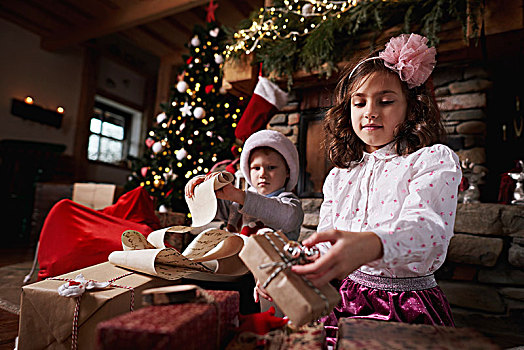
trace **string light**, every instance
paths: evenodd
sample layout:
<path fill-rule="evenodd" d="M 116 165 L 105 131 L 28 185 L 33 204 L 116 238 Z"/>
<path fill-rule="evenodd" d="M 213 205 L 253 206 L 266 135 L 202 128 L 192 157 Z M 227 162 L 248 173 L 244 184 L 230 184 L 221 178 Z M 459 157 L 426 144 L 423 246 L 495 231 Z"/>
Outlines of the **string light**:
<path fill-rule="evenodd" d="M 326 0 L 294 0 L 293 2 L 285 0 L 283 7 L 260 8 L 260 13 L 258 17 L 258 21 L 253 21 L 250 27 L 245 29 L 241 29 L 233 34 L 235 43 L 226 46 L 226 57 L 229 58 L 233 52 L 241 51 L 249 54 L 256 49 L 261 47 L 260 42 L 266 40 L 289 39 L 296 41 L 297 37 L 309 35 L 314 31 L 321 27 L 323 21 L 330 17 L 340 18 L 340 15 L 358 4 L 361 0 L 330 1 Z M 288 29 L 289 17 L 297 18 L 301 28 Z M 281 29 L 275 21 L 281 21 L 282 16 L 286 16 Z"/>

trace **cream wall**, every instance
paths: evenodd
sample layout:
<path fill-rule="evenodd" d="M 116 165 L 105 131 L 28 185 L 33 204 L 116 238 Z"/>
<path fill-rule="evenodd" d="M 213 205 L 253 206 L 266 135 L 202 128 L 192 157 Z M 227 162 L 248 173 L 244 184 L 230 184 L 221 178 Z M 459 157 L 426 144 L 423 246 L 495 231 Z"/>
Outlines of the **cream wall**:
<path fill-rule="evenodd" d="M 65 155 L 72 155 L 77 112 L 81 87 L 82 55 L 80 48 L 69 49 L 58 52 L 48 52 L 40 49 L 40 41 L 39 37 L 15 25 L 0 19 L 0 82 L 0 139 L 12 139 L 28 141 L 53 143 L 66 145 Z M 60 105 L 66 108 L 62 125 L 59 129 L 54 127 L 23 119 L 10 113 L 12 98 L 24 99 L 26 95 L 33 96 L 36 104 L 44 108 L 53 109 Z"/>

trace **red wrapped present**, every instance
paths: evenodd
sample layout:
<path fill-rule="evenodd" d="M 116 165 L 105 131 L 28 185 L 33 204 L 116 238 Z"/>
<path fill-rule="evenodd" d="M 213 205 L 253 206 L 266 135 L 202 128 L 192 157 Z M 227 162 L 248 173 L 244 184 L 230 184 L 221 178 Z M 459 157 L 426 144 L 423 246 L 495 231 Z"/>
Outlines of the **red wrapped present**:
<path fill-rule="evenodd" d="M 235 291 L 220 291 L 206 290 L 205 293 L 209 296 L 205 302 L 150 306 L 100 323 L 97 328 L 97 344 L 99 350 L 128 349 L 190 349 L 201 350 L 222 348 L 230 339 L 233 329 L 238 326 L 239 300 L 239 294 Z"/>

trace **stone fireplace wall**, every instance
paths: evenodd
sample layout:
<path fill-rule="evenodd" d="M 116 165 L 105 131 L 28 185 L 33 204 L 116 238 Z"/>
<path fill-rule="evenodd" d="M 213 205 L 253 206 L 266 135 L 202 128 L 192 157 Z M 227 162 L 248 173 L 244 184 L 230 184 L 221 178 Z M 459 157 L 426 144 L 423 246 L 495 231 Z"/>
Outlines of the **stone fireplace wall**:
<path fill-rule="evenodd" d="M 436 275 L 440 285 L 451 303 L 457 327 L 473 327 L 487 335 L 503 347 L 508 348 L 524 344 L 524 207 L 491 203 L 477 203 L 465 204 L 459 203 L 455 228 L 455 235 L 451 241 L 446 262 Z M 458 154 L 460 159 L 472 162 L 466 172 L 486 174 L 490 171 L 486 165 L 487 129 L 489 90 L 493 87 L 489 72 L 484 67 L 468 64 L 439 67 L 434 73 L 433 78 L 436 99 L 441 111 L 444 125 L 448 133 L 447 144 Z M 334 85 L 325 85 L 294 91 L 287 106 L 271 119 L 268 128 L 280 131 L 286 135 L 298 146 L 299 142 L 301 114 L 313 110 L 322 110 L 332 105 L 331 96 Z M 305 216 L 300 240 L 311 234 L 317 227 L 321 198 L 301 198 Z"/>

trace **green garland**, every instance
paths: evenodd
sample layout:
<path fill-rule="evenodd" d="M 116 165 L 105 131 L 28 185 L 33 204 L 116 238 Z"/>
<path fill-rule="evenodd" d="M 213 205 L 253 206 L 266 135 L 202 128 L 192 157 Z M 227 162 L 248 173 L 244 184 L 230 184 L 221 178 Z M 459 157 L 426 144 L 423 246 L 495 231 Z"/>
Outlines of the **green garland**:
<path fill-rule="evenodd" d="M 370 0 L 361 0 L 338 16 L 326 16 L 325 20 L 318 16 L 305 16 L 291 12 L 274 11 L 274 9 L 287 9 L 283 0 L 277 0 L 272 7 L 253 12 L 250 17 L 238 25 L 240 30 L 250 28 L 253 22 L 271 21 L 272 25 L 282 29 L 285 23 L 288 31 L 292 29 L 302 33 L 305 28 L 315 28 L 306 35 L 286 36 L 283 28 L 279 36 L 268 34 L 258 40 L 258 47 L 254 49 L 255 63 L 263 63 L 264 75 L 275 77 L 287 77 L 289 88 L 293 83 L 293 73 L 302 70 L 309 72 L 317 72 L 322 76 L 329 77 L 336 69 L 337 63 L 345 61 L 357 50 L 359 42 L 364 38 L 370 41 L 372 49 L 382 31 L 394 27 L 400 27 L 399 31 L 391 33 L 392 36 L 402 33 L 416 32 L 426 36 L 431 45 L 437 45 L 439 41 L 438 34 L 443 23 L 456 20 L 461 23 L 465 40 L 468 23 L 474 38 L 478 38 L 480 29 L 475 25 L 482 12 L 482 0 L 398 0 L 394 1 Z M 231 46 L 228 52 L 231 59 L 237 59 L 248 50 L 235 50 L 231 48 L 239 41 L 237 33 L 229 30 L 227 34 L 227 44 Z M 299 4 L 305 5 L 307 1 L 300 0 Z M 276 12 L 284 15 L 278 17 Z"/>

